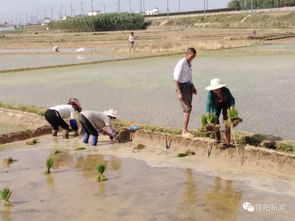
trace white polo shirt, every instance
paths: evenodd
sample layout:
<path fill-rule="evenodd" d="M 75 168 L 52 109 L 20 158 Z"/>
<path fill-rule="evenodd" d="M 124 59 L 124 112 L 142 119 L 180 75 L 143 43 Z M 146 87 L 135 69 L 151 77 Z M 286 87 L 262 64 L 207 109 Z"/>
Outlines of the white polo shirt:
<path fill-rule="evenodd" d="M 58 112 L 59 113 L 61 118 L 65 118 L 66 119 L 70 118 L 71 119 L 75 119 L 75 112 L 74 108 L 70 105 L 57 105 L 59 106 L 55 106 L 48 109 L 53 110 L 54 110 Z"/>
<path fill-rule="evenodd" d="M 186 59 L 187 58 L 182 58 L 184 59 L 179 60 L 177 64 L 174 69 L 174 79 L 175 81 L 179 81 L 181 83 L 189 83 L 187 82 L 193 83 L 192 78 L 192 72 L 191 63 L 188 63 Z"/>

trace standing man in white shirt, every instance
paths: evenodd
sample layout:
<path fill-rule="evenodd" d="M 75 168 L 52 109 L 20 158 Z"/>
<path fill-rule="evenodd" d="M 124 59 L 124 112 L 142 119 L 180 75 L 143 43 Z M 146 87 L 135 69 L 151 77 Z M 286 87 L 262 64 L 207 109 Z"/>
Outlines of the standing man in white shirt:
<path fill-rule="evenodd" d="M 197 91 L 193 83 L 192 78 L 192 66 L 191 61 L 195 58 L 197 53 L 195 49 L 193 48 L 189 48 L 186 53 L 186 55 L 183 59 L 179 60 L 174 70 L 174 79 L 176 84 L 176 88 L 177 96 L 183 109 L 183 121 L 182 136 L 187 138 L 191 138 L 192 136 L 193 135 L 188 132 L 188 126 L 191 112 L 192 108 L 192 104 L 193 94 L 196 95 Z"/>

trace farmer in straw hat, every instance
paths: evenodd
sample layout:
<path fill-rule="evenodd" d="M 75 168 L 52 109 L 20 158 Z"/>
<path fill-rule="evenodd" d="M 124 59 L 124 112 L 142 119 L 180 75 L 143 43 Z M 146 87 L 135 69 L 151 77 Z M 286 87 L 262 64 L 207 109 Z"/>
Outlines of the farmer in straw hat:
<path fill-rule="evenodd" d="M 177 96 L 181 105 L 183 109 L 183 123 L 182 136 L 189 138 L 193 136 L 188 131 L 188 127 L 190 116 L 192 109 L 192 104 L 193 94 L 196 95 L 197 91 L 193 83 L 192 78 L 192 63 L 191 65 L 192 60 L 196 57 L 196 50 L 193 48 L 189 48 L 186 53 L 186 56 L 178 61 L 177 65 L 175 66 L 174 73 L 174 79 L 176 84 L 176 88 Z"/>
<path fill-rule="evenodd" d="M 83 141 L 83 142 L 87 144 L 89 140 L 90 135 L 92 135 L 92 145 L 96 147 L 98 140 L 98 136 L 100 132 L 104 135 L 109 135 L 109 136 L 111 140 L 116 136 L 116 132 L 113 130 L 112 126 L 111 121 L 118 118 L 118 113 L 116 110 L 110 109 L 110 110 L 102 112 L 96 111 L 85 111 L 81 112 L 79 116 L 79 120 L 84 130 Z M 109 132 L 108 132 L 102 129 L 106 126 L 109 130 Z"/>
<path fill-rule="evenodd" d="M 80 102 L 77 98 L 70 98 L 67 104 L 63 105 L 53 106 L 55 107 L 50 107 L 45 113 L 45 117 L 52 127 L 52 135 L 57 137 L 57 133 L 59 126 L 63 128 L 64 132 L 63 134 L 63 138 L 68 139 L 69 135 L 69 126 L 65 121 L 64 119 L 66 119 L 70 118 L 70 125 L 71 127 L 74 131 L 76 137 L 78 134 L 78 127 L 77 123 L 75 119 L 75 112 L 81 112 L 82 108 Z"/>
<path fill-rule="evenodd" d="M 206 106 L 206 112 L 209 113 L 215 114 L 217 118 L 216 124 L 219 124 L 219 117 L 222 112 L 224 122 L 227 118 L 228 120 L 227 109 L 235 105 L 235 100 L 230 91 L 226 86 L 226 85 L 222 83 L 220 79 L 216 78 L 211 80 L 210 85 L 205 89 L 209 91 L 208 94 Z M 230 129 L 231 128 L 226 125 L 225 126 L 225 132 L 226 142 L 224 145 L 225 148 L 230 147 L 231 133 Z M 216 142 L 216 144 L 220 143 L 221 137 L 221 136 L 219 128 L 218 126 L 215 132 Z"/>

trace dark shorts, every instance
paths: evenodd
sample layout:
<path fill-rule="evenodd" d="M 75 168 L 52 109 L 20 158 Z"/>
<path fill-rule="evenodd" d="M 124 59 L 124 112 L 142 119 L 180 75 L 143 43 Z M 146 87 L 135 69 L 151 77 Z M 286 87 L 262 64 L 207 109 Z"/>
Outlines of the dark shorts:
<path fill-rule="evenodd" d="M 134 47 L 135 43 L 134 42 L 130 42 L 130 46 L 133 47 Z"/>
<path fill-rule="evenodd" d="M 63 128 L 64 129 L 69 130 L 69 125 L 61 118 L 59 114 L 56 110 L 52 110 L 48 109 L 45 113 L 45 117 L 46 119 L 50 124 L 54 130 L 58 130 L 58 128 L 59 126 Z"/>
<path fill-rule="evenodd" d="M 223 103 L 219 103 L 217 107 L 216 117 L 217 116 L 216 124 L 220 124 L 219 119 L 219 118 L 222 112 L 223 120 L 224 121 L 228 119 L 227 110 L 229 107 Z"/>
<path fill-rule="evenodd" d="M 183 98 L 181 99 L 179 99 L 181 105 L 183 109 L 183 112 L 188 113 L 190 113 L 192 109 L 192 100 L 193 96 L 192 89 L 192 84 L 188 83 L 180 83 L 180 90 L 182 94 Z"/>
<path fill-rule="evenodd" d="M 89 134 L 91 134 L 93 136 L 98 136 L 98 132 L 85 116 L 83 114 L 79 114 L 79 120 L 83 128 L 83 130 Z"/>

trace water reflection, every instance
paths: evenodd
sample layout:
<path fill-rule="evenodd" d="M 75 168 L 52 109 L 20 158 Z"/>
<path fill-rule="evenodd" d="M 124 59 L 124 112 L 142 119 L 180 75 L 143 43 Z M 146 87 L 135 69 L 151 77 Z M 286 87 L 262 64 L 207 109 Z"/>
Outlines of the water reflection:
<path fill-rule="evenodd" d="M 197 202 L 197 186 L 194 180 L 193 172 L 192 169 L 186 169 L 185 172 L 186 180 L 184 185 L 183 200 L 185 204 L 191 206 L 196 204 Z"/>
<path fill-rule="evenodd" d="M 88 178 L 92 178 L 97 176 L 97 173 L 96 168 L 98 164 L 102 164 L 106 165 L 106 172 L 109 171 L 109 172 L 113 171 L 117 171 L 121 169 L 121 160 L 111 156 L 95 155 L 88 155 L 84 156 L 78 156 L 76 160 L 76 164 L 75 167 L 82 170 L 83 177 L 84 176 Z"/>
<path fill-rule="evenodd" d="M 6 221 L 11 221 L 12 219 L 11 207 L 9 206 L 4 206 L 3 208 L 2 217 L 3 215 L 3 220 Z"/>
<path fill-rule="evenodd" d="M 52 191 L 54 191 L 55 187 L 54 178 L 51 174 L 48 174 L 46 177 L 46 181 L 49 189 Z"/>
<path fill-rule="evenodd" d="M 69 167 L 73 165 L 74 159 L 73 155 L 72 155 L 68 152 L 61 152 L 59 153 L 53 153 L 49 156 L 54 160 L 54 163 L 53 168 L 55 169 L 59 169 L 65 167 Z"/>
<path fill-rule="evenodd" d="M 236 189 L 233 185 L 233 181 L 231 180 L 222 180 L 221 178 L 217 177 L 216 177 L 214 181 L 214 187 L 207 193 L 205 197 L 205 201 L 211 212 L 217 216 L 218 218 L 222 218 L 224 220 L 233 220 L 235 216 L 235 215 L 240 208 L 241 203 L 242 193 L 239 189 Z"/>

